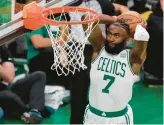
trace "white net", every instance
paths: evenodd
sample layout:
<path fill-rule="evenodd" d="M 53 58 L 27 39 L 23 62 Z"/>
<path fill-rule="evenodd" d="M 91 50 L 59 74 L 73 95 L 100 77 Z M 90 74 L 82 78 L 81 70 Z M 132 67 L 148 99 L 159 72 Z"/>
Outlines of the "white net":
<path fill-rule="evenodd" d="M 83 70 L 87 68 L 85 64 L 84 63 L 84 58 L 83 51 L 84 53 L 85 44 L 88 40 L 88 38 L 90 34 L 94 28 L 98 23 L 98 21 L 97 21 L 95 26 L 94 21 L 84 25 L 88 25 L 87 31 L 86 29 L 84 32 L 84 30 L 81 23 L 80 25 L 81 20 L 81 16 L 85 14 L 86 16 L 84 20 L 84 21 L 89 19 L 90 20 L 98 17 L 97 16 L 97 15 L 90 12 L 84 12 L 82 13 L 77 11 L 73 12 L 69 12 L 69 15 L 70 19 L 68 20 L 67 14 L 65 13 L 61 13 L 59 17 L 55 18 L 51 11 L 50 14 L 50 18 L 58 20 L 59 22 L 63 20 L 64 17 L 64 21 L 68 21 L 74 22 L 72 21 L 77 21 L 80 23 L 78 24 L 73 24 L 69 25 L 65 24 L 59 24 L 58 26 L 46 25 L 45 26 L 46 28 L 52 43 L 52 47 L 54 52 L 54 63 L 51 67 L 52 70 L 56 70 L 57 74 L 60 75 L 67 75 L 71 73 L 74 74 L 76 70 L 79 71 L 82 69 Z M 93 25 L 94 23 L 94 27 Z"/>

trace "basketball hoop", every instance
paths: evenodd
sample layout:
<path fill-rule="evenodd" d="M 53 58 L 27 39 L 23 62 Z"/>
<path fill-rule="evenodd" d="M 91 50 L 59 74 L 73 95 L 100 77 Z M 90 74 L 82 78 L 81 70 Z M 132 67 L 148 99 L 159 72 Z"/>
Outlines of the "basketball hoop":
<path fill-rule="evenodd" d="M 87 68 L 84 63 L 84 56 L 83 54 L 84 48 L 90 34 L 99 21 L 99 17 L 97 13 L 93 10 L 86 8 L 79 7 L 65 6 L 53 8 L 45 9 L 47 8 L 37 7 L 34 3 L 29 6 L 25 6 L 24 9 L 24 27 L 28 29 L 34 30 L 43 26 L 47 27 L 46 28 L 52 43 L 52 47 L 54 52 L 54 63 L 51 68 L 52 70 L 56 70 L 58 75 L 68 75 L 70 72 L 74 74 L 76 70 L 80 71 L 80 69 L 84 69 L 83 70 Z M 70 20 L 67 20 L 66 16 L 66 12 L 72 15 Z M 88 25 L 88 27 L 86 31 L 83 30 L 82 24 Z M 85 15 L 85 19 L 81 20 L 82 15 Z M 60 36 L 64 35 L 66 39 L 64 39 Z M 55 14 L 59 15 L 56 19 Z M 62 30 L 59 28 L 64 27 Z M 56 32 L 54 34 L 54 28 Z"/>

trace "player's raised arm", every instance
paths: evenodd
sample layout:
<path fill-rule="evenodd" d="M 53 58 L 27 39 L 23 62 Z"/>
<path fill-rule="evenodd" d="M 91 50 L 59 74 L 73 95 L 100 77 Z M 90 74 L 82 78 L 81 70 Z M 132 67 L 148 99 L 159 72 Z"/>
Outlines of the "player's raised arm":
<path fill-rule="evenodd" d="M 138 75 L 139 72 L 141 67 L 144 62 L 146 58 L 146 54 L 147 44 L 150 36 L 149 35 L 146 29 L 140 24 L 139 23 L 136 27 L 135 33 L 134 36 L 134 46 L 130 53 L 130 62 L 134 73 Z"/>
<path fill-rule="evenodd" d="M 99 26 L 97 25 L 96 25 L 98 22 L 95 22 L 93 25 L 94 28 L 90 35 L 88 39 L 90 41 L 94 48 L 94 51 L 99 52 L 103 46 L 104 44 L 105 39 L 103 35 L 102 36 L 102 32 Z M 110 16 L 103 14 L 99 14 L 99 24 L 100 23 L 103 24 L 110 24 L 116 21 L 117 19 L 117 17 L 115 16 Z M 86 31 L 88 27 L 88 25 L 83 24 L 84 31 Z M 82 16 L 82 20 L 85 20 L 83 19 L 88 20 L 89 18 L 90 17 L 86 17 L 84 14 L 84 16 Z"/>

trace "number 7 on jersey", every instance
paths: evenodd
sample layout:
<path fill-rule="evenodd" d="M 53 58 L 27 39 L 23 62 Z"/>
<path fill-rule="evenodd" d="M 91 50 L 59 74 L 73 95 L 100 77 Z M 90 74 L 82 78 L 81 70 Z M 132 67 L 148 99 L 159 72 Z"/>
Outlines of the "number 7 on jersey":
<path fill-rule="evenodd" d="M 103 89 L 102 90 L 103 93 L 109 93 L 109 89 L 112 84 L 114 83 L 115 79 L 116 78 L 108 75 L 104 75 L 104 76 L 103 80 L 107 81 L 108 79 L 109 81 L 105 88 Z"/>

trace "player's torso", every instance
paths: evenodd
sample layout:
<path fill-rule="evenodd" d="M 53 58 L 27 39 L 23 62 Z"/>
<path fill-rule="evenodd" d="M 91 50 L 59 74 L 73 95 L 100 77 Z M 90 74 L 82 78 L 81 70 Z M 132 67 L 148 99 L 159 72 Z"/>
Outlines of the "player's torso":
<path fill-rule="evenodd" d="M 130 66 L 129 57 L 129 50 L 124 50 L 117 55 L 111 55 L 106 52 L 104 48 L 103 48 L 99 55 L 92 64 L 90 73 L 91 83 L 90 88 L 89 101 L 90 105 L 100 110 L 109 112 L 123 110 L 121 109 L 125 108 L 132 96 L 132 88 L 133 84 L 136 80 L 137 76 L 133 74 L 133 73 Z"/>

